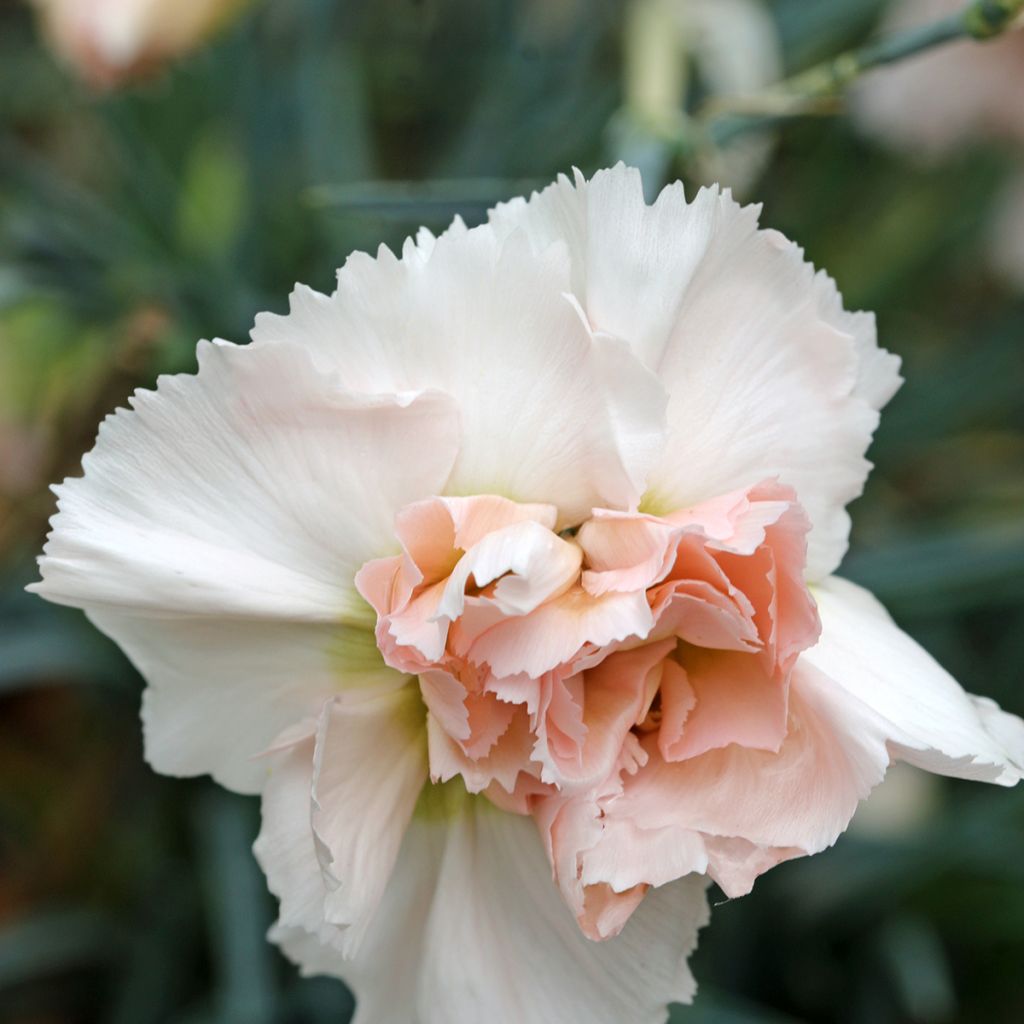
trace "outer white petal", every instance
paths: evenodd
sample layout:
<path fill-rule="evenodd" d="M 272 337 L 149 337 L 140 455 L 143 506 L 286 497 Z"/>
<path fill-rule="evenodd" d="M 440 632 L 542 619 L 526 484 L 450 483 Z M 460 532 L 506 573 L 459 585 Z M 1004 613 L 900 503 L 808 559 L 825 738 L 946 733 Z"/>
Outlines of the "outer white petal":
<path fill-rule="evenodd" d="M 316 738 L 312 790 L 312 823 L 318 858 L 328 890 L 324 906 L 325 921 L 344 928 L 341 951 L 349 955 L 359 948 L 390 878 L 406 830 L 427 777 L 426 712 L 415 684 L 401 690 L 361 700 L 359 693 L 349 693 L 327 705 L 321 718 Z"/>
<path fill-rule="evenodd" d="M 621 934 L 609 942 L 595 943 L 583 936 L 569 910 L 558 897 L 539 835 L 530 820 L 484 808 L 474 816 L 465 815 L 453 824 L 442 863 L 436 898 L 428 921 L 418 1003 L 422 1024 L 469 1024 L 483 1020 L 497 1024 L 560 1024 L 576 1020 L 604 1024 L 664 1024 L 669 1001 L 690 1002 L 696 987 L 685 961 L 707 916 L 703 879 L 694 875 L 655 891 L 646 899 Z"/>
<path fill-rule="evenodd" d="M 435 896 L 438 873 L 447 831 L 439 822 L 414 819 L 407 832 L 393 873 L 362 946 L 354 957 L 346 960 L 335 946 L 319 937 L 316 932 L 286 920 L 282 903 L 282 917 L 268 934 L 299 967 L 304 975 L 326 974 L 342 978 L 358 996 L 354 1024 L 421 1024 L 415 1012 L 426 925 Z M 307 853 L 306 871 L 314 858 L 311 846 Z"/>
<path fill-rule="evenodd" d="M 1000 710 L 991 700 L 967 695 L 949 674 L 894 624 L 882 606 L 865 590 L 835 576 L 814 589 L 822 623 L 821 641 L 800 658 L 831 678 L 839 689 L 873 712 L 883 724 L 890 748 L 902 759 L 931 772 L 1013 786 L 1024 775 L 1024 721 Z"/>
<path fill-rule="evenodd" d="M 254 793 L 260 791 L 268 773 L 268 760 L 258 757 L 281 731 L 304 718 L 318 715 L 325 699 L 341 689 L 388 690 L 401 685 L 406 678 L 383 665 L 371 632 L 360 628 L 303 623 L 238 621 L 218 618 L 155 618 L 126 615 L 105 610 L 90 612 L 91 621 L 120 645 L 149 684 L 144 694 L 142 709 L 146 757 L 156 770 L 168 775 L 191 776 L 208 772 L 231 790 Z"/>
<path fill-rule="evenodd" d="M 339 368 L 347 387 L 371 393 L 438 388 L 455 398 L 462 418 L 463 441 L 447 494 L 499 494 L 519 501 L 557 502 L 565 523 L 579 522 L 595 506 L 623 507 L 637 504 L 647 471 L 663 441 L 665 397 L 653 375 L 621 343 L 593 337 L 570 296 L 569 261 L 563 242 L 535 252 L 522 234 L 501 235 L 487 226 L 449 231 L 429 245 L 408 245 L 401 260 L 382 247 L 376 259 L 355 253 L 339 273 L 337 290 L 330 298 L 301 287 L 293 294 L 289 316 L 260 315 L 252 334 L 256 345 L 287 339 L 304 344 L 324 367 Z"/>
<path fill-rule="evenodd" d="M 347 962 L 324 948 L 311 934 L 285 927 L 273 934 L 308 973 L 329 972 L 346 979 L 357 995 L 356 1024 L 480 1024 L 561 1024 L 576 1020 L 596 1024 L 664 1024 L 669 1001 L 690 1002 L 696 988 L 685 962 L 707 917 L 704 878 L 693 875 L 651 892 L 618 937 L 598 944 L 585 938 L 557 892 L 539 836 L 531 820 L 502 812 L 480 802 L 447 820 L 419 820 L 410 827 L 392 881 L 359 955 Z"/>
<path fill-rule="evenodd" d="M 570 247 L 573 290 L 594 329 L 624 338 L 669 391 L 669 436 L 661 462 L 650 472 L 648 505 L 660 512 L 685 507 L 772 476 L 794 486 L 815 527 L 809 537 L 808 576 L 819 579 L 834 569 L 846 549 L 849 522 L 844 506 L 860 493 L 869 468 L 864 455 L 878 420 L 878 410 L 899 386 L 898 360 L 877 348 L 872 317 L 844 312 L 833 282 L 804 261 L 802 251 L 776 232 L 757 229 L 758 208 L 738 206 L 728 194 L 705 188 L 688 204 L 679 184 L 666 188 L 653 206 L 645 205 L 638 173 L 620 166 L 571 183 L 564 177 L 540 194 L 500 206 L 491 216 L 498 232 L 527 231 L 538 251 L 561 240 Z"/>
<path fill-rule="evenodd" d="M 337 378 L 315 368 L 307 353 L 293 344 L 250 348 L 218 342 L 198 346 L 199 374 L 160 378 L 156 392 L 140 391 L 132 398 L 133 411 L 121 410 L 103 422 L 95 449 L 83 460 L 85 474 L 58 487 L 59 509 L 40 566 L 43 580 L 31 588 L 59 603 L 148 614 L 325 621 L 372 621 L 372 613 L 351 585 L 355 572 L 369 558 L 394 552 L 393 517 L 399 507 L 442 490 L 457 452 L 458 417 L 449 399 L 437 394 L 357 397 L 340 389 Z"/>
<path fill-rule="evenodd" d="M 307 737 L 272 757 L 273 770 L 263 794 L 263 826 L 254 848 L 272 890 L 281 900 L 279 927 L 305 929 L 331 948 L 338 960 L 357 955 L 389 882 L 414 807 L 427 776 L 424 712 L 415 687 L 367 697 L 350 694 L 325 704 L 314 737 Z"/>

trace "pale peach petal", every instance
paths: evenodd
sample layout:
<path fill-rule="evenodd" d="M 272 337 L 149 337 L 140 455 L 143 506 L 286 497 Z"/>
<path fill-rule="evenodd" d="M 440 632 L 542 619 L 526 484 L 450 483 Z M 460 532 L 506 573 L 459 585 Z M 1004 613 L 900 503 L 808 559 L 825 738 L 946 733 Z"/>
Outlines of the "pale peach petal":
<path fill-rule="evenodd" d="M 435 582 L 449 576 L 460 554 L 477 544 L 490 534 L 505 527 L 525 522 L 536 522 L 550 530 L 554 528 L 557 512 L 555 506 L 517 503 L 494 494 L 469 497 L 434 497 L 408 506 L 396 516 L 395 531 L 408 558 L 420 571 L 424 580 Z"/>
<path fill-rule="evenodd" d="M 595 941 L 603 941 L 617 936 L 622 930 L 647 893 L 649 885 L 641 884 L 623 892 L 616 892 L 611 886 L 604 883 L 597 883 L 586 887 L 584 891 L 584 910 L 578 922 L 585 936 Z"/>
<path fill-rule="evenodd" d="M 543 605 L 528 616 L 506 619 L 481 635 L 471 646 L 467 656 L 476 664 L 487 664 L 496 676 L 510 676 L 522 673 L 538 677 L 569 661 L 586 645 L 601 647 L 629 638 L 645 638 L 654 623 L 644 592 L 619 594 L 614 592 L 598 597 L 591 596 L 579 587 Z"/>
<path fill-rule="evenodd" d="M 832 844 L 848 823 L 859 800 L 882 778 L 889 759 L 883 735 L 869 712 L 848 715 L 820 675 L 797 666 L 791 695 L 789 732 L 777 753 L 732 745 L 678 762 L 665 762 L 652 735 L 641 740 L 650 757 L 646 765 L 623 781 L 623 793 L 610 807 L 607 814 L 630 819 L 641 829 L 656 829 L 677 824 L 712 836 L 737 837 L 764 847 L 797 847 L 811 854 Z"/>
<path fill-rule="evenodd" d="M 680 656 L 685 667 L 686 680 L 694 701 L 679 732 L 667 730 L 664 719 L 658 742 L 660 750 L 667 760 L 678 761 L 697 756 L 711 750 L 737 743 L 745 748 L 777 751 L 787 735 L 788 686 L 785 678 L 765 671 L 762 660 L 756 655 L 688 647 Z"/>
<path fill-rule="evenodd" d="M 576 676 L 579 695 L 573 703 L 581 728 L 574 730 L 558 729 L 559 717 L 549 706 L 537 727 L 538 742 L 534 755 L 544 766 L 543 781 L 556 783 L 563 792 L 571 792 L 592 787 L 602 782 L 613 772 L 631 730 L 643 716 L 648 692 L 647 677 L 657 671 L 660 677 L 660 663 L 675 645 L 672 639 L 612 654 L 597 665 Z M 568 741 L 560 746 L 552 736 L 553 731 Z M 571 698 L 569 690 L 559 690 Z"/>
<path fill-rule="evenodd" d="M 593 518 L 584 523 L 578 532 L 577 541 L 584 554 L 587 568 L 582 577 L 583 588 L 597 597 L 612 590 L 626 592 L 646 589 L 664 578 L 672 567 L 680 531 L 664 520 L 649 516 L 622 514 L 603 509 L 596 509 Z"/>
<path fill-rule="evenodd" d="M 748 599 L 730 583 L 726 584 L 731 593 L 721 591 L 705 581 L 695 580 L 672 580 L 652 590 L 650 597 L 656 621 L 651 637 L 674 636 L 691 645 L 725 651 L 755 652 L 761 649 L 761 642 Z"/>
<path fill-rule="evenodd" d="M 542 680 L 523 674 L 504 677 L 497 677 L 492 674 L 488 674 L 485 686 L 486 690 L 493 693 L 504 702 L 515 704 L 523 704 L 532 718 L 536 716 L 540 706 Z"/>
<path fill-rule="evenodd" d="M 560 794 L 540 798 L 534 806 L 535 817 L 547 842 L 563 896 L 582 920 L 587 887 L 604 883 L 625 894 L 639 884 L 659 884 L 692 871 L 708 872 L 730 896 L 747 893 L 758 875 L 783 860 L 819 850 L 831 843 L 847 824 L 859 799 L 882 777 L 889 757 L 877 724 L 868 715 L 852 721 L 843 720 L 842 710 L 814 671 L 798 678 L 789 734 L 778 753 L 748 750 L 736 745 L 671 764 L 663 759 L 652 734 L 642 741 L 648 758 L 589 794 L 566 798 Z"/>
<path fill-rule="evenodd" d="M 704 873 L 708 867 L 708 856 L 703 835 L 684 826 L 672 824 L 653 830 L 640 830 L 630 819 L 612 817 L 605 824 L 598 844 L 581 855 L 581 881 L 586 886 L 606 883 L 616 892 L 626 892 L 640 885 L 662 885 L 693 872 Z"/>
<path fill-rule="evenodd" d="M 813 645 L 821 631 L 815 603 L 802 579 L 807 550 L 806 538 L 810 525 L 792 490 L 770 481 L 751 489 L 749 507 L 737 522 L 737 536 L 725 543 L 718 560 L 732 582 L 756 607 L 754 620 L 773 661 L 787 668 L 799 652 Z"/>
<path fill-rule="evenodd" d="M 768 870 L 787 860 L 807 855 L 805 851 L 797 847 L 773 847 L 759 846 L 739 837 L 704 836 L 704 846 L 708 860 L 708 874 L 730 899 L 748 894 L 759 876 Z"/>
<path fill-rule="evenodd" d="M 507 728 L 486 754 L 470 757 L 461 745 L 450 736 L 432 714 L 428 716 L 428 747 L 431 779 L 436 783 L 446 782 L 459 775 L 470 793 L 480 793 L 495 783 L 508 793 L 515 792 L 520 773 L 539 776 L 540 765 L 530 761 L 534 742 L 526 712 L 521 708 L 514 708 Z"/>
<path fill-rule="evenodd" d="M 449 497 L 441 499 L 451 516 L 455 531 L 456 547 L 467 550 L 495 531 L 518 523 L 535 522 L 549 530 L 554 531 L 559 512 L 554 505 L 515 502 L 493 494 L 461 498 Z"/>
<path fill-rule="evenodd" d="M 388 557 L 367 561 L 355 575 L 354 582 L 360 594 L 378 614 L 385 614 L 395 605 L 393 596 L 397 576 L 401 567 L 401 559 L 397 557 Z"/>
<path fill-rule="evenodd" d="M 438 611 L 444 598 L 446 584 L 443 580 L 422 588 L 395 613 L 388 615 L 379 622 L 377 632 L 378 642 L 388 664 L 401 671 L 413 673 L 421 672 L 442 658 L 447 640 L 449 623 Z"/>
<path fill-rule="evenodd" d="M 689 681 L 686 670 L 675 660 L 667 658 L 663 664 L 660 682 L 660 704 L 657 723 L 658 733 L 658 747 L 665 760 L 682 760 L 680 753 L 684 728 L 690 714 L 697 702 L 697 696 Z"/>
<path fill-rule="evenodd" d="M 535 522 L 528 521 L 495 530 L 476 542 L 457 563 L 448 580 L 443 597 L 436 610 L 436 616 L 454 620 L 461 615 L 465 606 L 466 588 L 472 578 L 477 589 L 498 582 L 486 597 L 505 616 L 526 615 L 546 601 L 566 591 L 578 577 L 582 555 L 578 546 L 563 540 L 550 530 Z"/>
<path fill-rule="evenodd" d="M 416 503 L 398 513 L 398 531 L 405 553 L 399 558 L 368 563 L 356 576 L 356 585 L 378 613 L 377 638 L 387 664 L 404 672 L 419 673 L 443 662 L 448 645 L 463 660 L 478 635 L 510 617 L 525 615 L 569 589 L 577 581 L 582 554 L 578 546 L 552 533 L 556 512 L 551 506 L 521 505 L 492 495 L 472 498 L 435 498 Z"/>
<path fill-rule="evenodd" d="M 420 687 L 424 702 L 430 712 L 451 738 L 460 741 L 469 739 L 471 732 L 468 709 L 466 705 L 467 691 L 465 685 L 449 672 L 439 669 L 432 669 L 419 674 Z"/>

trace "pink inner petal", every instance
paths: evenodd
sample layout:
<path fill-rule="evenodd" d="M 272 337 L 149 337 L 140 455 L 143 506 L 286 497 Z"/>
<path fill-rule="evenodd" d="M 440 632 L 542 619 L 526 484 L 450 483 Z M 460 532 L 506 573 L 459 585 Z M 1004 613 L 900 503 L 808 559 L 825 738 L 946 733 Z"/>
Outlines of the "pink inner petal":
<path fill-rule="evenodd" d="M 746 891 L 760 872 L 821 843 L 822 820 L 840 820 L 862 787 L 863 758 L 838 753 L 828 717 L 815 702 L 812 682 L 791 702 L 791 683 L 797 656 L 818 640 L 819 616 L 803 579 L 809 524 L 791 489 L 772 480 L 663 517 L 598 508 L 576 531 L 554 532 L 559 513 L 552 506 L 519 504 L 494 496 L 426 499 L 401 511 L 395 527 L 403 554 L 364 565 L 356 584 L 378 615 L 377 640 L 387 664 L 417 676 L 426 706 L 430 776 L 437 783 L 459 776 L 469 792 L 482 793 L 507 812 L 533 815 L 547 848 L 559 889 L 586 935 L 600 940 L 618 933 L 648 890 L 692 872 L 712 874 L 730 894 Z"/>

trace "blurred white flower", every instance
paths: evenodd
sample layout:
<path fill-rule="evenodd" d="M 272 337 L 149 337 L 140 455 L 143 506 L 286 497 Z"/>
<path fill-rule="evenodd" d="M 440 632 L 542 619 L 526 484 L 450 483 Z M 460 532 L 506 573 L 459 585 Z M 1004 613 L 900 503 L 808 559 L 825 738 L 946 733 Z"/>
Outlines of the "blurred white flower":
<path fill-rule="evenodd" d="M 715 187 L 687 199 L 677 183 L 646 206 L 638 173 L 621 166 L 498 206 L 484 226 L 418 234 L 401 252 L 349 258 L 330 297 L 299 286 L 287 314 L 258 316 L 251 346 L 201 343 L 198 374 L 166 377 L 104 423 L 81 478 L 63 483 L 36 590 L 53 601 L 80 607 L 127 652 L 149 683 L 143 706 L 147 758 L 167 774 L 212 776 L 263 801 L 257 854 L 281 907 L 273 937 L 305 971 L 338 974 L 355 988 L 360 1024 L 659 1024 L 670 1001 L 690 1001 L 696 988 L 686 962 L 705 919 L 708 878 L 736 897 L 775 864 L 831 846 L 894 759 L 936 772 L 1012 786 L 1022 776 L 1024 722 L 965 692 L 859 588 L 832 575 L 848 546 L 847 503 L 860 493 L 879 411 L 899 385 L 898 360 L 877 346 L 873 316 L 845 311 L 833 282 L 803 261 L 802 251 Z"/>
<path fill-rule="evenodd" d="M 135 77 L 147 74 L 196 47 L 240 9 L 248 0 L 33 0 L 41 16 L 45 33 L 57 55 L 83 78 L 96 87 L 113 87 Z"/>
<path fill-rule="evenodd" d="M 774 20 L 760 0 L 632 0 L 626 7 L 624 38 L 624 106 L 615 124 L 615 135 L 623 156 L 647 148 L 662 155 L 673 141 L 685 136 L 687 107 L 692 85 L 697 89 L 697 101 L 751 95 L 779 79 L 783 66 Z M 771 132 L 757 132 L 738 137 L 720 149 L 697 152 L 695 170 L 703 182 L 717 181 L 739 192 L 747 191 L 765 165 L 773 147 Z M 653 177 L 662 177 L 661 168 L 652 168 Z"/>

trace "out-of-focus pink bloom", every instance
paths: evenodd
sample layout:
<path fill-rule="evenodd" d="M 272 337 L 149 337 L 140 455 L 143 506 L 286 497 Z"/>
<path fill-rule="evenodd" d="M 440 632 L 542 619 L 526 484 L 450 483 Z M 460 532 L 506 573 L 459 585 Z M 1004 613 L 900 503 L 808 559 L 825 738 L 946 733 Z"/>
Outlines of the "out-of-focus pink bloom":
<path fill-rule="evenodd" d="M 104 88 L 116 86 L 127 80 L 148 74 L 198 46 L 244 5 L 247 0 L 35 0 L 46 34 L 58 56 L 93 86 Z"/>
<path fill-rule="evenodd" d="M 970 40 L 957 41 L 869 73 L 851 93 L 851 111 L 862 129 L 915 159 L 932 161 L 948 156 L 963 147 L 984 141 L 1005 143 L 1019 149 L 1024 146 L 1024 29 L 1016 28 L 985 44 Z M 1013 180 L 994 205 L 988 240 L 990 263 L 997 273 L 1013 285 L 1024 289 L 1024 186 Z M 963 0 L 895 0 L 883 25 L 883 31 L 895 32 L 918 26 L 964 10 Z"/>
<path fill-rule="evenodd" d="M 869 467 L 864 457 L 882 407 L 899 385 L 898 360 L 877 347 L 873 317 L 845 312 L 832 281 L 805 264 L 801 251 L 716 188 L 687 199 L 676 184 L 647 206 L 637 174 L 621 166 L 498 207 L 484 226 L 418 234 L 401 255 L 352 256 L 330 297 L 299 287 L 287 316 L 259 316 L 250 346 L 202 343 L 197 375 L 165 378 L 104 424 L 82 478 L 64 483 L 36 589 L 52 600 L 80 607 L 126 650 L 149 683 L 143 707 L 147 757 L 161 772 L 211 775 L 235 790 L 263 794 L 263 828 L 255 849 L 281 906 L 273 937 L 305 971 L 338 974 L 356 989 L 360 1023 L 659 1024 L 668 1002 L 693 998 L 687 958 L 706 919 L 707 879 L 738 896 L 773 864 L 830 846 L 892 761 L 1010 786 L 1022 775 L 1024 723 L 960 689 L 861 589 L 832 575 L 847 548 L 847 503 L 860 492 Z"/>
<path fill-rule="evenodd" d="M 851 94 L 852 112 L 866 131 L 878 136 L 890 145 L 918 157 L 939 157 L 963 145 L 986 139 L 1005 139 L 1024 144 L 1024 105 L 1019 101 L 1024 87 L 1024 31 L 1017 29 L 984 43 L 966 39 L 943 45 L 868 73 Z M 919 26 L 964 10 L 963 0 L 894 0 L 880 30 L 892 33 Z"/>

